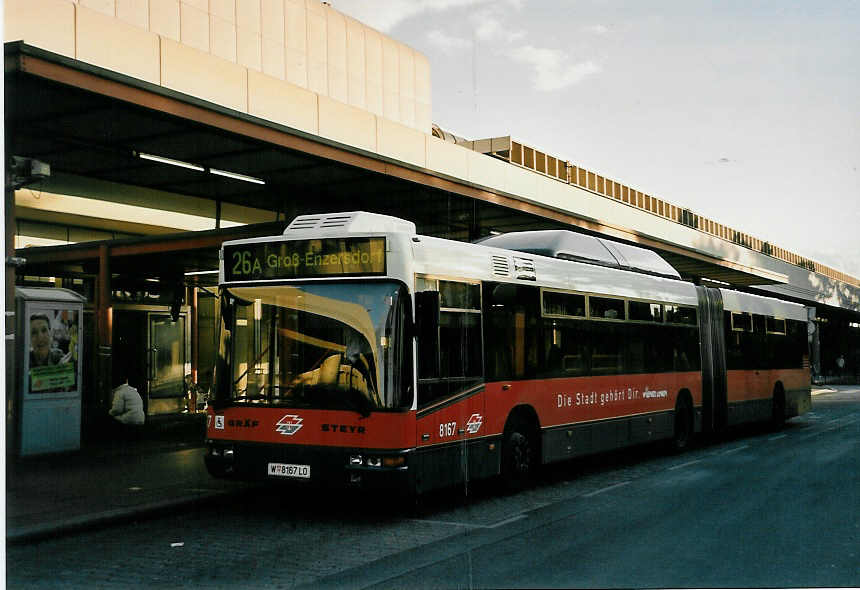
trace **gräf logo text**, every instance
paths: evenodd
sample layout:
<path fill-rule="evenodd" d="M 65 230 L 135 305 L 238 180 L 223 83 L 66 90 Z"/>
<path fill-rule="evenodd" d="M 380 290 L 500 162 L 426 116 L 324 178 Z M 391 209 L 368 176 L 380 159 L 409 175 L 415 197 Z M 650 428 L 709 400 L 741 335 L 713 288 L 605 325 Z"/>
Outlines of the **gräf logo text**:
<path fill-rule="evenodd" d="M 245 419 L 230 419 L 227 423 L 229 427 L 246 428 L 256 428 L 259 424 L 259 420 Z"/>
<path fill-rule="evenodd" d="M 364 426 L 349 425 L 341 424 L 321 424 L 321 431 L 326 432 L 335 432 L 355 434 L 363 434 L 367 431 Z"/>

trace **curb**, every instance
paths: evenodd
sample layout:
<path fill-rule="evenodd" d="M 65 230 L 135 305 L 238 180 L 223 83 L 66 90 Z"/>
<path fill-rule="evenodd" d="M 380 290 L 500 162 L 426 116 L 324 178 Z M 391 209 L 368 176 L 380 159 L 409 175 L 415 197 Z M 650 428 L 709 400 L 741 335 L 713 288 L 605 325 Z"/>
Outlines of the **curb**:
<path fill-rule="evenodd" d="M 126 508 L 120 508 L 84 515 L 67 518 L 59 521 L 28 526 L 16 527 L 7 527 L 6 536 L 7 544 L 18 544 L 42 540 L 120 522 L 131 520 L 144 515 L 150 516 L 160 513 L 165 513 L 179 508 L 210 501 L 241 492 L 242 488 L 235 490 L 221 490 L 202 493 L 197 496 L 157 501 Z"/>
<path fill-rule="evenodd" d="M 811 394 L 813 396 L 823 395 L 826 394 L 837 393 L 838 391 L 837 389 L 825 388 L 815 388 L 817 389 L 812 389 Z"/>

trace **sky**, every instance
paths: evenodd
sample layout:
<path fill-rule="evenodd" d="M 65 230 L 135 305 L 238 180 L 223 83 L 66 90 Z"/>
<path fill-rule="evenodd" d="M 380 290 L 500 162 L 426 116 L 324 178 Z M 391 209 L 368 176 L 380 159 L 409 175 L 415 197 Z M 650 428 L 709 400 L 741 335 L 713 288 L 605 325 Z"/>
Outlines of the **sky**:
<path fill-rule="evenodd" d="M 422 52 L 430 61 L 433 123 L 466 139 L 506 136 L 630 186 L 860 278 L 860 0 L 709 0 L 331 0 L 332 7 Z"/>

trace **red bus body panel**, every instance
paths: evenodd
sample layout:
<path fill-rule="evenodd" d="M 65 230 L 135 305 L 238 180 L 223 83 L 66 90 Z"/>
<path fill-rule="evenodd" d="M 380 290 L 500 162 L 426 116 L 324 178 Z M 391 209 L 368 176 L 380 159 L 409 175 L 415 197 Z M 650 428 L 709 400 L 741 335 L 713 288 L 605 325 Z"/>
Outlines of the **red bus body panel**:
<path fill-rule="evenodd" d="M 231 407 L 215 412 L 210 406 L 207 419 L 207 437 L 212 440 L 257 443 L 376 449 L 405 449 L 415 447 L 414 412 L 374 413 L 365 418 L 354 412 L 344 411 L 280 408 Z"/>

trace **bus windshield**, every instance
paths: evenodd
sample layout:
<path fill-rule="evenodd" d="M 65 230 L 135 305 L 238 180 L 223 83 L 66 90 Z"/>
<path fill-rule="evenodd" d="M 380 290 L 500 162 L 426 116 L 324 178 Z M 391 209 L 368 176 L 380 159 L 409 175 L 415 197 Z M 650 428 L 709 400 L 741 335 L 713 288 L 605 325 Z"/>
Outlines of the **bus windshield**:
<path fill-rule="evenodd" d="M 222 290 L 223 326 L 217 388 L 219 401 L 236 404 L 267 405 L 302 408 L 354 410 L 364 415 L 377 410 L 399 410 L 413 407 L 412 355 L 407 336 L 408 296 L 404 287 L 394 282 L 349 282 L 282 286 L 239 287 Z"/>

